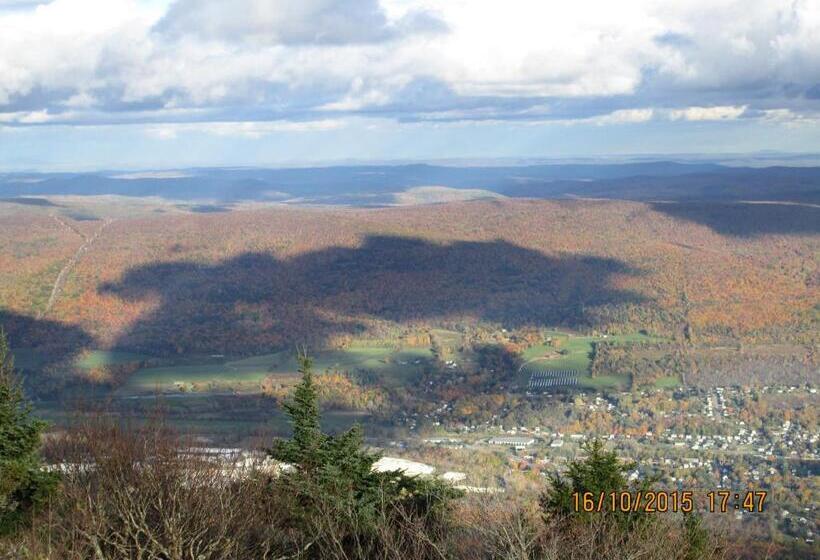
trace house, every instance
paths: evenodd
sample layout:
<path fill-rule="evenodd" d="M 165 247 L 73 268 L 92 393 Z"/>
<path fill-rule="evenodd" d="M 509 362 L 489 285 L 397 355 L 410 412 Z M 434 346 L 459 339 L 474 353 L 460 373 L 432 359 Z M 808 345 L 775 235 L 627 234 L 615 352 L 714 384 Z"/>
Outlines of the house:
<path fill-rule="evenodd" d="M 518 450 L 523 449 L 535 443 L 535 439 L 530 437 L 500 436 L 502 437 L 496 437 L 489 440 L 489 445 L 499 445 L 511 447 Z"/>

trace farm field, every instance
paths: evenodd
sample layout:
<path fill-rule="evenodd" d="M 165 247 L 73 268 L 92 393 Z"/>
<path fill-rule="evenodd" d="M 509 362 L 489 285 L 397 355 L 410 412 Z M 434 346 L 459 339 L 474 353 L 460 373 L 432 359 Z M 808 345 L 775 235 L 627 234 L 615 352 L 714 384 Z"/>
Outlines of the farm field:
<path fill-rule="evenodd" d="M 91 370 L 122 365 L 142 364 L 108 395 L 102 386 L 87 395 L 98 406 L 113 406 L 117 416 L 127 421 L 144 422 L 154 409 L 161 409 L 170 425 L 184 433 L 204 436 L 216 442 L 250 441 L 254 438 L 285 434 L 289 427 L 277 400 L 263 396 L 264 382 L 272 379 L 278 391 L 285 391 L 299 380 L 295 351 L 288 350 L 239 358 L 219 355 L 188 355 L 160 358 L 134 352 L 89 350 L 74 358 L 77 370 Z M 451 375 L 450 371 L 470 372 L 478 365 L 477 356 L 464 333 L 445 329 L 429 329 L 431 344 L 427 346 L 412 346 L 388 339 L 362 339 L 349 341 L 344 349 L 311 352 L 315 373 L 347 372 L 360 384 L 414 393 L 421 375 L 431 367 L 438 367 L 443 381 Z M 632 381 L 628 375 L 590 376 L 590 359 L 594 343 L 635 344 L 657 342 L 659 338 L 642 334 L 586 336 L 564 331 L 551 330 L 540 332 L 549 343 L 533 345 L 522 352 L 524 363 L 511 390 L 517 392 L 526 390 L 530 374 L 539 369 L 565 369 L 579 371 L 578 382 L 570 391 L 628 390 Z M 332 431 L 343 430 L 355 422 L 365 423 L 370 433 L 387 433 L 395 428 L 382 423 L 384 419 L 365 410 L 330 408 L 325 415 L 326 428 Z M 56 426 L 71 423 L 71 413 L 45 405 L 40 412 Z M 665 387 L 675 387 L 677 378 L 661 380 Z M 34 356 L 23 351 L 23 359 L 33 360 Z"/>
<path fill-rule="evenodd" d="M 679 377 L 673 376 L 668 376 L 659 379 L 655 381 L 654 385 L 658 388 L 663 389 L 673 389 L 681 385 Z"/>
<path fill-rule="evenodd" d="M 100 350 L 92 350 L 80 354 L 75 361 L 76 366 L 82 369 L 90 369 L 114 365 L 118 365 L 141 361 L 149 358 L 148 356 L 131 352 L 110 351 Z"/>
<path fill-rule="evenodd" d="M 254 356 L 237 360 L 211 360 L 207 363 L 165 366 L 140 369 L 129 378 L 126 384 L 117 391 L 118 396 L 186 391 L 200 392 L 214 392 L 233 391 L 247 393 L 260 392 L 260 384 L 266 377 L 274 376 L 278 382 L 287 385 L 297 380 L 297 364 L 293 351 L 282 351 L 277 353 Z M 323 351 L 312 353 L 315 371 L 373 372 L 385 386 L 398 386 L 412 383 L 414 377 L 420 373 L 421 365 L 433 356 L 428 348 L 404 348 L 397 350 L 393 347 L 381 346 L 353 346 L 345 350 Z"/>
<path fill-rule="evenodd" d="M 554 343 L 531 346 L 521 354 L 524 362 L 518 381 L 522 386 L 526 386 L 529 377 L 534 371 L 545 370 L 573 370 L 579 372 L 578 386 L 591 389 L 615 389 L 626 390 L 630 388 L 631 379 L 625 375 L 608 375 L 591 377 L 590 370 L 594 342 L 603 342 L 617 345 L 622 344 L 649 343 L 661 341 L 661 338 L 641 333 L 634 333 L 618 335 L 578 336 L 557 331 L 552 331 L 547 333 Z"/>
<path fill-rule="evenodd" d="M 278 385 L 289 386 L 298 380 L 295 351 L 288 350 L 233 359 L 229 356 L 215 355 L 184 355 L 172 358 L 159 358 L 135 352 L 99 350 L 85 350 L 73 359 L 73 365 L 81 372 L 122 365 L 134 365 L 134 370 L 112 394 L 117 398 L 144 397 L 155 395 L 260 394 L 262 381 L 272 377 Z M 434 357 L 431 347 L 409 346 L 383 341 L 362 340 L 352 342 L 346 349 L 311 352 L 316 372 L 344 372 L 367 377 L 386 388 L 410 387 Z M 606 375 L 593 378 L 590 374 L 590 361 L 594 342 L 624 344 L 657 342 L 664 339 L 643 334 L 583 336 L 561 331 L 548 331 L 544 334 L 554 343 L 533 345 L 522 352 L 523 365 L 516 376 L 516 385 L 520 388 L 526 387 L 531 373 L 541 370 L 573 370 L 579 372 L 577 387 L 596 390 L 629 389 L 631 379 L 626 375 Z M 475 367 L 475 356 L 466 346 L 462 333 L 443 329 L 431 329 L 430 333 L 438 346 L 441 360 L 456 365 L 464 371 Z M 43 365 L 42 358 L 32 349 L 20 348 L 14 351 L 19 368 L 34 371 Z M 657 388 L 674 388 L 680 383 L 676 376 L 657 380 Z"/>
<path fill-rule="evenodd" d="M 81 372 L 124 365 L 134 368 L 112 394 L 118 399 L 156 395 L 192 396 L 197 395 L 260 394 L 264 380 L 271 377 L 276 384 L 287 387 L 298 380 L 295 351 L 288 350 L 240 358 L 218 355 L 186 355 L 170 358 L 159 358 L 135 352 L 96 350 L 85 350 L 73 359 L 74 366 Z M 435 358 L 432 346 L 410 346 L 387 340 L 376 341 L 363 339 L 351 343 L 344 349 L 311 352 L 316 372 L 345 372 L 387 388 L 412 387 L 424 369 Z M 542 370 L 573 370 L 579 372 L 578 387 L 593 390 L 630 389 L 630 377 L 625 375 L 606 375 L 593 378 L 590 374 L 590 363 L 594 342 L 626 344 L 656 342 L 663 339 L 642 334 L 583 336 L 561 331 L 548 331 L 544 333 L 551 343 L 533 345 L 522 352 L 523 365 L 516 376 L 516 385 L 520 388 L 526 387 L 532 372 Z M 476 366 L 474 353 L 467 345 L 461 333 L 443 329 L 430 329 L 441 360 L 468 372 Z M 23 348 L 15 352 L 20 368 L 33 370 L 42 365 L 35 351 Z M 659 380 L 657 387 L 674 388 L 678 382 L 676 377 Z"/>

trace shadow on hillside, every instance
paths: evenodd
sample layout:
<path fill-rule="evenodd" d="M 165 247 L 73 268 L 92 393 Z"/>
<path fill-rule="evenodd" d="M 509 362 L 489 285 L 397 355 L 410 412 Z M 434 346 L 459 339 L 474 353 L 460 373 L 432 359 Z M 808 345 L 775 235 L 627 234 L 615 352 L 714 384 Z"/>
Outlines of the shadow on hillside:
<path fill-rule="evenodd" d="M 0 202 L 14 204 L 30 206 L 51 207 L 63 207 L 63 205 L 53 203 L 53 202 L 45 198 L 39 197 L 6 197 L 4 198 L 0 198 Z"/>
<path fill-rule="evenodd" d="M 93 338 L 81 328 L 54 321 L 34 318 L 6 311 L 0 309 L 0 326 L 7 335 L 9 345 L 15 358 L 15 369 L 22 374 L 24 383 L 29 392 L 42 396 L 51 394 L 65 386 L 68 379 L 65 375 L 69 370 L 63 366 L 83 349 L 92 345 Z M 42 372 L 50 369 L 49 375 L 30 376 L 30 372 Z"/>
<path fill-rule="evenodd" d="M 225 205 L 209 204 L 200 204 L 187 207 L 188 210 L 195 213 L 221 213 L 230 212 L 231 208 Z M 187 208 L 184 206 L 177 206 L 181 208 Z"/>
<path fill-rule="evenodd" d="M 713 202 L 674 202 L 652 203 L 652 208 L 675 218 L 705 225 L 720 234 L 742 237 L 750 237 L 769 234 L 785 234 L 810 235 L 820 233 L 820 206 L 806 203 L 773 202 L 769 203 L 761 202 L 752 203 L 740 202 Z"/>
<path fill-rule="evenodd" d="M 253 353 L 302 342 L 321 345 L 329 336 L 360 333 L 373 323 L 373 319 L 404 323 L 426 320 L 469 317 L 515 326 L 526 324 L 583 327 L 592 323 L 589 312 L 597 306 L 642 301 L 637 294 L 612 289 L 610 281 L 613 274 L 636 274 L 620 261 L 574 254 L 555 258 L 502 241 L 438 244 L 414 238 L 370 236 L 357 248 L 334 247 L 281 260 L 267 254 L 247 253 L 210 266 L 184 261 L 153 264 L 128 270 L 119 282 L 102 286 L 100 291 L 130 301 L 159 298 L 159 305 L 121 338 L 117 346 L 166 353 L 218 352 L 223 353 Z"/>
<path fill-rule="evenodd" d="M 0 327 L 5 331 L 11 348 L 29 348 L 40 349 L 45 353 L 58 353 L 62 351 L 91 343 L 92 339 L 83 329 L 56 321 L 35 318 L 18 314 L 5 310 L 0 310 Z"/>

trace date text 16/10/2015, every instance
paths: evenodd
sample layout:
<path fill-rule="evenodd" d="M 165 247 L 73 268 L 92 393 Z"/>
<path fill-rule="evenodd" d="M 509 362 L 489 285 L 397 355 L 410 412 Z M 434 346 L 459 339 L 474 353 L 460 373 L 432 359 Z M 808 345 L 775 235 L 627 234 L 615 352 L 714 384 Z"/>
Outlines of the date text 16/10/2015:
<path fill-rule="evenodd" d="M 723 513 L 734 511 L 743 511 L 753 513 L 763 512 L 768 492 L 750 490 L 738 492 L 727 490 L 716 490 L 705 492 L 683 491 L 657 491 L 583 492 L 572 493 L 574 511 L 590 513 L 594 512 L 653 513 L 676 512 L 690 513 L 696 511 L 703 511 Z"/>

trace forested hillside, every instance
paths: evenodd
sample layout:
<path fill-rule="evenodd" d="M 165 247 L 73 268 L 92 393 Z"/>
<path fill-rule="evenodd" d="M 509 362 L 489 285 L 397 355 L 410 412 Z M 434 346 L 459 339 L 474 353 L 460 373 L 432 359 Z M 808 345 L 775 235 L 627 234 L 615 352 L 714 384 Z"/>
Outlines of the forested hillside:
<path fill-rule="evenodd" d="M 158 203 L 136 206 L 130 213 L 119 203 L 66 199 L 54 205 L 0 204 L 4 235 L 0 241 L 0 313 L 15 346 L 116 348 L 162 355 L 205 353 L 244 355 L 288 347 L 306 340 L 320 348 L 336 337 L 387 334 L 402 326 L 468 325 L 485 324 L 499 328 L 554 327 L 615 333 L 640 330 L 691 343 L 785 342 L 808 345 L 816 336 L 818 290 L 817 237 L 820 209 L 808 204 L 726 204 L 704 207 L 696 203 L 645 203 L 617 201 L 478 201 L 386 209 L 317 209 L 247 206 L 235 211 L 203 214 Z"/>

